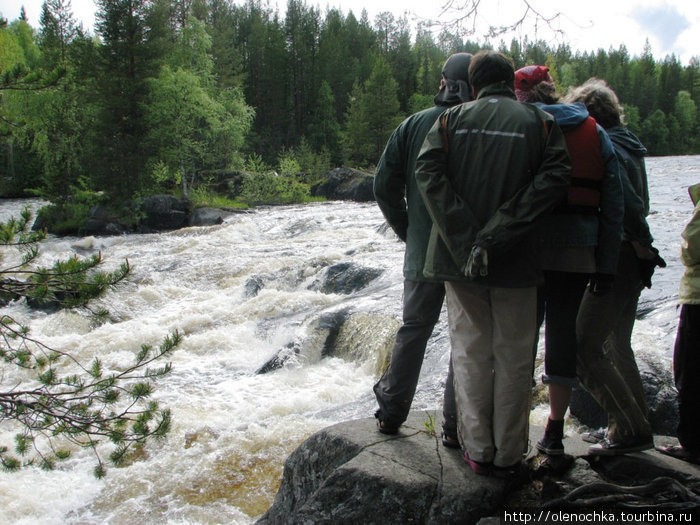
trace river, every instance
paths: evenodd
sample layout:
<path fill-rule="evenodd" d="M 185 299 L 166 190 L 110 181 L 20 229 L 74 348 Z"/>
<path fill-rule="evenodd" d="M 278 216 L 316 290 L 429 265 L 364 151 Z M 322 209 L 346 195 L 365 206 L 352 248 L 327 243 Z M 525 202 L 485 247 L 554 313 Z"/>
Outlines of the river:
<path fill-rule="evenodd" d="M 385 226 L 375 203 L 326 202 L 297 206 L 270 207 L 230 216 L 222 225 L 155 234 L 91 238 L 50 238 L 42 244 L 42 261 L 101 252 L 107 270 L 128 259 L 133 270 L 129 281 L 111 291 L 97 303 L 110 311 L 110 321 L 98 326 L 83 312 L 38 312 L 19 302 L 1 309 L 29 326 L 34 337 L 55 348 L 66 350 L 88 363 L 96 355 L 108 364 L 127 364 L 141 344 L 157 344 L 174 329 L 184 333 L 184 340 L 171 357 L 174 372 L 159 381 L 154 397 L 173 412 L 173 428 L 165 440 L 149 444 L 143 457 L 123 468 L 110 468 L 104 480 L 93 478 L 94 459 L 87 450 L 77 450 L 53 472 L 30 468 L 14 473 L 0 472 L 0 524 L 35 524 L 250 524 L 268 508 L 275 496 L 286 457 L 310 434 L 335 422 L 372 416 L 376 405 L 371 387 L 376 380 L 379 347 L 390 343 L 386 319 L 400 319 L 403 246 Z M 680 234 L 692 211 L 686 187 L 700 181 L 700 156 L 648 158 L 651 204 L 649 220 L 658 247 L 669 266 L 656 272 L 653 287 L 643 292 L 633 342 L 637 351 L 669 370 L 677 320 L 676 306 L 678 282 L 683 270 L 679 260 Z M 444 316 L 430 341 L 413 409 L 439 410 L 449 347 Z M 348 338 L 346 355 L 323 355 L 318 320 L 343 310 L 354 320 L 355 335 Z M 330 293 L 321 286 L 330 268 L 341 263 L 379 275 L 365 287 L 348 293 Z M 17 212 L 28 202 L 0 201 L 0 221 Z M 259 369 L 281 351 L 286 357 L 283 367 L 261 375 Z M 12 445 L 13 430 L 5 421 L 0 428 L 0 445 Z M 11 388 L 14 375 L 6 368 L 0 376 L 0 388 Z M 542 411 L 535 410 L 532 418 L 542 418 Z"/>

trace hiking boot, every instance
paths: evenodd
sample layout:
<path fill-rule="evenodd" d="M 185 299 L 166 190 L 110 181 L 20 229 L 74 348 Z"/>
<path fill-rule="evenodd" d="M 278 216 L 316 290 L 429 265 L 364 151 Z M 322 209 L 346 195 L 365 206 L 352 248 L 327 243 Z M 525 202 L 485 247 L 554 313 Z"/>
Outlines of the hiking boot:
<path fill-rule="evenodd" d="M 564 454 L 564 446 L 562 442 L 563 438 L 563 430 L 564 420 L 554 420 L 548 419 L 548 421 L 543 438 L 537 442 L 536 447 L 539 451 L 546 454 L 555 456 Z"/>

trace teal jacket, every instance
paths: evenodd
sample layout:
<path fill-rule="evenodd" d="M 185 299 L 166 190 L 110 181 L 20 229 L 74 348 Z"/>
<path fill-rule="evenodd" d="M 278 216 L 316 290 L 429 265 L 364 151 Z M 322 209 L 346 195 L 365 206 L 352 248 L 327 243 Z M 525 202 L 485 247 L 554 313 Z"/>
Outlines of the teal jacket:
<path fill-rule="evenodd" d="M 649 193 L 646 169 L 644 158 L 647 154 L 647 150 L 635 135 L 626 128 L 621 126 L 615 126 L 606 130 L 614 146 L 619 162 L 624 194 L 624 206 L 623 241 L 637 241 L 646 246 L 651 246 L 653 239 L 649 226 L 646 219 L 649 213 Z"/>
<path fill-rule="evenodd" d="M 414 175 L 416 160 L 421 146 L 426 135 L 437 119 L 448 108 L 445 106 L 435 106 L 412 115 L 403 121 L 391 135 L 375 171 L 374 184 L 374 194 L 377 202 L 388 223 L 401 240 L 407 242 L 404 258 L 404 277 L 409 280 L 418 281 L 431 281 L 423 275 L 425 256 L 431 229 L 432 222 L 417 188 Z"/>
<path fill-rule="evenodd" d="M 541 280 L 533 234 L 540 218 L 565 199 L 570 180 L 571 166 L 564 136 L 553 117 L 535 106 L 518 103 L 512 90 L 504 84 L 494 84 L 481 90 L 477 100 L 447 110 L 438 120 L 428 134 L 418 157 L 415 176 L 429 213 L 434 223 L 426 256 L 425 276 L 451 281 L 466 281 L 464 270 L 472 247 L 476 245 L 486 249 L 488 254 L 488 275 L 483 280 L 485 284 L 504 287 L 524 287 L 538 285 Z"/>

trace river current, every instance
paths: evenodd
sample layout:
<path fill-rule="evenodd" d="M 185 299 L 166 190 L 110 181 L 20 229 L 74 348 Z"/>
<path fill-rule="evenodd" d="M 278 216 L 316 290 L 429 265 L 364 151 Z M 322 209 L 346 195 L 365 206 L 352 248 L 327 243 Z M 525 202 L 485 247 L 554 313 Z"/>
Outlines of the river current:
<path fill-rule="evenodd" d="M 313 432 L 343 420 L 371 417 L 376 405 L 371 387 L 376 382 L 380 348 L 392 339 L 383 320 L 401 317 L 403 246 L 386 226 L 376 203 L 327 202 L 297 206 L 269 207 L 230 216 L 222 225 L 155 234 L 89 238 L 50 238 L 42 244 L 42 262 L 101 252 L 106 271 L 127 259 L 132 267 L 130 280 L 112 290 L 97 303 L 110 311 L 110 322 L 97 326 L 85 312 L 44 312 L 29 310 L 22 301 L 1 310 L 28 325 L 33 336 L 52 347 L 67 351 L 87 362 L 97 355 L 109 366 L 130 363 L 141 344 L 157 344 L 174 329 L 184 334 L 184 340 L 171 357 L 174 372 L 158 381 L 155 398 L 173 413 L 173 428 L 165 440 L 151 443 L 142 457 L 123 468 L 110 468 L 104 480 L 93 478 L 94 459 L 87 450 L 77 450 L 53 472 L 30 468 L 14 473 L 0 472 L 0 524 L 250 524 L 266 510 L 274 499 L 286 457 Z M 693 210 L 686 187 L 700 181 L 700 156 L 647 158 L 651 199 L 650 222 L 656 245 L 669 265 L 655 274 L 653 287 L 643 291 L 633 341 L 636 351 L 670 371 L 677 319 L 677 288 L 683 269 L 679 261 L 680 235 Z M 449 349 L 444 314 L 430 341 L 413 409 L 439 412 Z M 352 349 L 345 355 L 322 355 L 317 320 L 342 310 L 353 314 L 355 335 L 349 339 Z M 333 266 L 343 263 L 379 276 L 359 290 L 331 293 L 320 286 Z M 5 220 L 27 204 L 38 206 L 36 201 L 0 201 L 0 220 Z M 0 427 L 0 445 L 12 446 L 14 429 L 4 421 Z M 283 351 L 284 366 L 266 373 L 257 373 L 268 361 Z M 10 389 L 17 377 L 5 367 L 0 374 L 0 389 Z M 531 416 L 541 422 L 543 410 L 535 410 Z"/>

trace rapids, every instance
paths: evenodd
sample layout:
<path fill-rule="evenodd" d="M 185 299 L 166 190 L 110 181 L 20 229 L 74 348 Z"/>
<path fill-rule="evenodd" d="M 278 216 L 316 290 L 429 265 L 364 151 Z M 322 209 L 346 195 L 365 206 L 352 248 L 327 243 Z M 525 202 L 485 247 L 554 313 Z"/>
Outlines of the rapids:
<path fill-rule="evenodd" d="M 0 524 L 250 524 L 271 505 L 279 483 L 285 458 L 311 433 L 342 420 L 371 417 L 376 407 L 372 391 L 382 350 L 392 341 L 385 319 L 401 319 L 403 246 L 386 226 L 376 203 L 328 202 L 304 205 L 262 208 L 229 217 L 222 225 L 155 234 L 92 238 L 52 237 L 42 244 L 41 262 L 101 252 L 108 271 L 127 258 L 133 270 L 130 280 L 111 291 L 97 303 L 110 311 L 110 321 L 96 326 L 85 312 L 33 312 L 21 301 L 1 310 L 30 326 L 32 335 L 52 347 L 66 350 L 87 362 L 97 354 L 108 366 L 128 363 L 141 344 L 157 344 L 174 329 L 184 333 L 184 341 L 171 357 L 174 372 L 157 383 L 155 398 L 173 411 L 173 427 L 164 441 L 150 443 L 143 457 L 123 468 L 110 468 L 104 480 L 93 478 L 94 457 L 80 449 L 51 473 L 31 468 L 15 473 L 0 472 Z M 650 356 L 669 370 L 677 320 L 677 285 L 683 270 L 679 260 L 680 234 L 693 209 L 685 188 L 700 181 L 700 156 L 648 158 L 651 204 L 649 220 L 657 247 L 669 265 L 655 274 L 653 288 L 643 291 L 633 342 L 637 351 Z M 439 411 L 449 350 L 444 314 L 429 344 L 413 409 Z M 356 335 L 347 337 L 347 354 L 324 355 L 318 320 L 341 311 L 351 314 Z M 330 268 L 343 262 L 377 276 L 362 289 L 331 293 L 322 286 Z M 0 220 L 5 220 L 28 204 L 36 209 L 38 201 L 0 201 Z M 290 347 L 282 367 L 266 373 L 257 373 L 271 359 Z M 1 422 L 0 445 L 12 445 L 14 430 L 8 422 Z M 5 367 L 0 375 L 0 388 L 11 388 L 18 376 Z M 536 409 L 532 418 L 543 417 Z"/>

